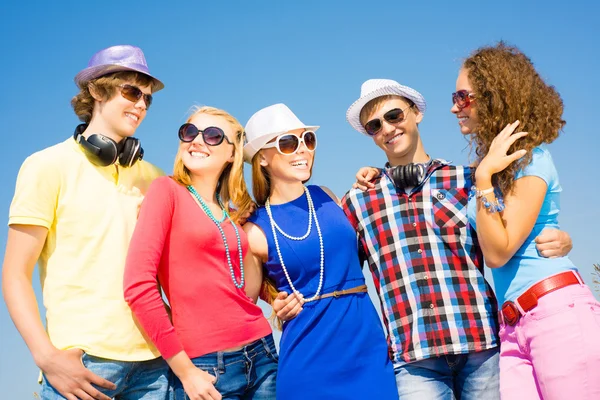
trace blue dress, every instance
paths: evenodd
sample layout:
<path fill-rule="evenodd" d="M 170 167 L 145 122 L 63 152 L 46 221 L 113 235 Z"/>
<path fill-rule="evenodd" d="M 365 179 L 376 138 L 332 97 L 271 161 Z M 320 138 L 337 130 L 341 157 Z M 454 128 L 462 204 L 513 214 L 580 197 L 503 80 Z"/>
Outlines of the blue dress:
<path fill-rule="evenodd" d="M 296 318 L 284 324 L 280 345 L 277 385 L 277 400 L 314 399 L 398 399 L 394 373 L 382 327 L 374 307 L 367 293 L 359 293 L 307 302 Z M 359 261 L 356 234 L 340 207 L 319 186 L 308 186 L 314 204 L 324 243 L 324 280 L 321 295 L 365 284 Z M 312 230 L 306 240 L 294 241 L 286 238 L 277 231 L 277 237 L 284 262 L 295 288 L 308 298 L 315 294 L 319 283 L 320 259 L 318 232 L 313 220 Z M 304 195 L 288 203 L 271 206 L 273 218 L 283 231 L 292 236 L 304 236 L 308 227 L 308 199 Z M 279 291 L 292 292 L 284 273 L 277 253 L 270 222 L 265 207 L 260 207 L 249 220 L 261 228 L 266 236 L 268 244 L 268 261 L 264 266 L 268 275 L 275 283 Z"/>

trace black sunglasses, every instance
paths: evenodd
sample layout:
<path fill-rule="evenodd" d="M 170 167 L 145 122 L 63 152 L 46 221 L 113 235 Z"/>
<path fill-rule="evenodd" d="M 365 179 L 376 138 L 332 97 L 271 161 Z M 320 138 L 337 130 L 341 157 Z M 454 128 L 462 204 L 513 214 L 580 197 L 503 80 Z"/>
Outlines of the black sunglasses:
<path fill-rule="evenodd" d="M 390 110 L 383 115 L 383 119 L 391 124 L 396 124 L 402 122 L 405 118 L 405 111 L 413 106 L 410 105 L 404 109 L 397 108 Z M 364 126 L 365 131 L 372 136 L 376 135 L 381 129 L 383 124 L 382 120 L 380 118 L 376 118 L 367 122 Z"/>
<path fill-rule="evenodd" d="M 225 140 L 231 145 L 235 144 L 228 139 L 223 130 L 217 127 L 208 127 L 203 130 L 198 129 L 194 124 L 188 123 L 184 123 L 179 129 L 178 135 L 180 140 L 184 142 L 191 142 L 200 134 L 202 134 L 202 137 L 205 144 L 211 146 L 217 146 L 221 144 Z"/>
<path fill-rule="evenodd" d="M 146 105 L 146 109 L 149 109 L 153 99 L 152 95 L 143 93 L 138 87 L 127 84 L 118 85 L 119 89 L 120 87 L 121 94 L 124 98 L 132 102 L 136 103 L 143 97 Z"/>

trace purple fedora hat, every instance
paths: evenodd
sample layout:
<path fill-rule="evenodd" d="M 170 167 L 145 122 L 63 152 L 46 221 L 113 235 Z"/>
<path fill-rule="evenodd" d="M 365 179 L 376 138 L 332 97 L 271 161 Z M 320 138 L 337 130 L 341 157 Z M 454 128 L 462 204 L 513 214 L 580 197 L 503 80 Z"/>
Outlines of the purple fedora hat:
<path fill-rule="evenodd" d="M 153 92 L 156 92 L 164 88 L 164 84 L 159 80 L 150 74 L 144 55 L 141 49 L 137 47 L 129 45 L 117 45 L 99 51 L 93 55 L 88 64 L 88 67 L 79 72 L 75 77 L 75 82 L 80 88 L 91 80 L 113 72 L 124 71 L 135 71 L 146 75 L 153 79 Z"/>

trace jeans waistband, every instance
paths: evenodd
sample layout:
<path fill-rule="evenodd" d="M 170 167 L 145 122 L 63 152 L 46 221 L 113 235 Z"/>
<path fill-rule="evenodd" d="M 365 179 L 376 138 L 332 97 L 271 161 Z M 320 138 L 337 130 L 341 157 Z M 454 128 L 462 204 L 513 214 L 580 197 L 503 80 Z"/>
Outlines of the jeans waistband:
<path fill-rule="evenodd" d="M 191 361 L 198 364 L 206 364 L 213 365 L 221 371 L 223 371 L 226 365 L 241 361 L 249 361 L 262 351 L 269 355 L 276 351 L 272 334 L 268 335 L 242 347 L 241 349 L 229 352 L 224 352 L 222 351 L 210 353 L 195 358 Z"/>

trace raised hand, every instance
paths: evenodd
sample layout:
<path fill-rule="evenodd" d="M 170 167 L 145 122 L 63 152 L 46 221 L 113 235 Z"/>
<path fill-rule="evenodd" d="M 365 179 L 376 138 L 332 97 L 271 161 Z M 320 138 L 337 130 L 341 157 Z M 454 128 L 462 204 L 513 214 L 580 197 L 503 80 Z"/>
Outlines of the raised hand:
<path fill-rule="evenodd" d="M 509 148 L 519 139 L 527 135 L 527 132 L 520 132 L 514 133 L 520 122 L 518 120 L 513 123 L 506 126 L 494 139 L 487 154 L 477 168 L 477 175 L 484 174 L 490 176 L 503 170 L 515 161 L 523 157 L 528 152 L 524 149 L 518 150 L 511 154 L 508 153 Z"/>

